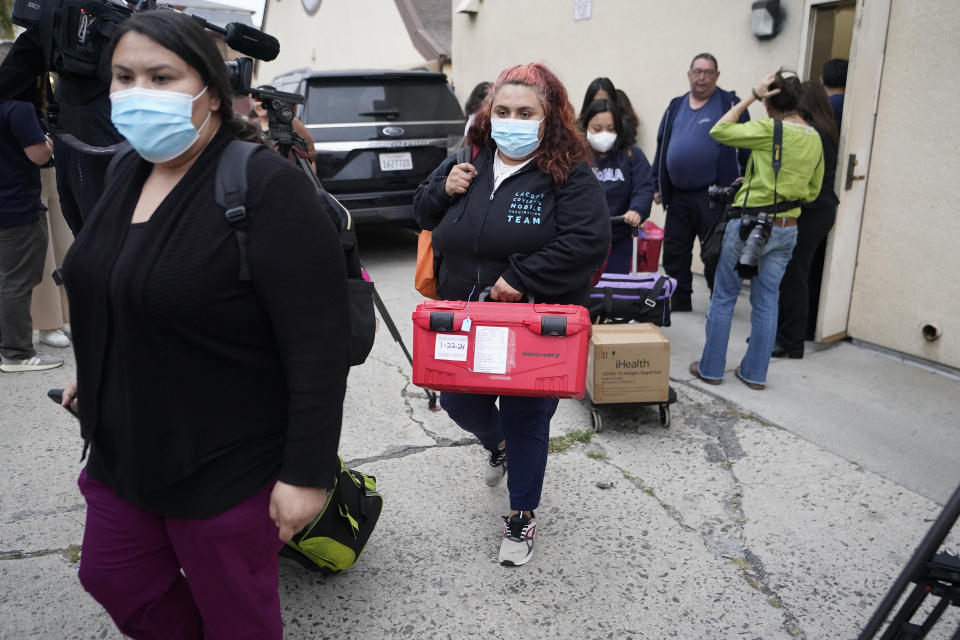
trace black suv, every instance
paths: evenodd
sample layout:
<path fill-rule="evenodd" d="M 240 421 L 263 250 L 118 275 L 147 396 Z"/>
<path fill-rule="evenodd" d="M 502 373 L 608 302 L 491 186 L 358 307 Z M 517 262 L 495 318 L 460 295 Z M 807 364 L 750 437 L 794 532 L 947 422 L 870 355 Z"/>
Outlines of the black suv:
<path fill-rule="evenodd" d="M 462 140 L 465 120 L 461 107 L 448 84 L 445 74 L 426 71 L 372 71 L 316 72 L 301 70 L 276 77 L 271 84 L 281 91 L 302 94 L 306 102 L 298 107 L 297 115 L 306 126 L 315 142 L 317 174 L 326 189 L 350 210 L 358 224 L 382 223 L 413 226 L 412 205 L 416 188 Z"/>

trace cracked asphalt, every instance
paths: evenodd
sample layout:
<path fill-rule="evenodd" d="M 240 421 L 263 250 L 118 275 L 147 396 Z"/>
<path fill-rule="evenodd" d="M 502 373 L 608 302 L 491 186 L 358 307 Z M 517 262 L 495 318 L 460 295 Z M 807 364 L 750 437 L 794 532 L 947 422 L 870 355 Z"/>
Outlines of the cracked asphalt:
<path fill-rule="evenodd" d="M 339 576 L 323 577 L 282 560 L 280 583 L 287 639 L 404 638 L 818 639 L 855 638 L 940 510 L 939 502 L 899 483 L 895 472 L 879 472 L 829 449 L 834 448 L 736 396 L 737 386 L 703 388 L 674 361 L 672 425 L 661 428 L 655 407 L 600 407 L 604 431 L 593 434 L 590 402 L 563 400 L 551 427 L 556 451 L 549 456 L 534 561 L 522 568 L 499 567 L 496 556 L 507 501 L 505 484 L 492 489 L 483 484 L 483 449 L 441 412 L 429 411 L 424 393 L 410 383 L 410 367 L 383 325 L 370 359 L 351 373 L 340 452 L 349 464 L 376 476 L 386 502 L 381 520 L 357 566 Z M 0 376 L 0 432 L 6 445 L 0 452 L 0 638 L 119 638 L 109 619 L 76 583 L 77 562 L 82 562 L 83 503 L 75 485 L 81 447 L 75 420 L 44 398 L 46 388 L 63 386 L 72 372 L 72 358 L 64 369 L 45 373 Z M 364 236 L 364 257 L 386 304 L 410 347 L 410 315 L 418 299 L 411 286 L 416 242 L 407 233 Z M 677 315 L 668 335 L 679 351 L 702 318 Z M 948 638 L 960 624 L 960 614 L 953 608 L 929 638 Z M 776 403 L 776 380 L 762 400 Z M 854 428 L 840 421 L 831 428 Z M 957 548 L 956 531 L 948 543 Z"/>

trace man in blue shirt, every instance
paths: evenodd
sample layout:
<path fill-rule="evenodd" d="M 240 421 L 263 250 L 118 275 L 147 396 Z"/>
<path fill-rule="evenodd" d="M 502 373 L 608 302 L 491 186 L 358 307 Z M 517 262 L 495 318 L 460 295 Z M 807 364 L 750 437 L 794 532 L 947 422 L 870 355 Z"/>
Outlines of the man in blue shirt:
<path fill-rule="evenodd" d="M 672 304 L 673 311 L 691 311 L 692 277 L 690 268 L 694 241 L 698 236 L 702 240 L 718 219 L 722 209 L 710 209 L 707 188 L 712 184 L 727 185 L 743 174 L 749 152 L 720 144 L 710 137 L 709 130 L 731 106 L 739 101 L 735 94 L 716 87 L 719 74 L 716 58 L 707 52 L 694 56 L 687 74 L 691 91 L 671 101 L 661 121 L 657 135 L 658 145 L 652 166 L 655 185 L 654 201 L 664 206 L 666 213 L 663 253 L 663 263 L 666 273 L 678 281 Z M 705 265 L 705 276 L 711 291 L 716 264 Z M 750 120 L 746 110 L 739 121 Z"/>
<path fill-rule="evenodd" d="M 841 122 L 848 66 L 848 60 L 836 58 L 827 61 L 823 67 L 821 77 L 821 83 L 824 87 L 831 105 L 839 132 Z"/>
<path fill-rule="evenodd" d="M 51 369 L 63 365 L 63 359 L 38 353 L 33 346 L 30 309 L 32 290 L 41 280 L 48 241 L 45 208 L 41 201 L 41 177 L 39 167 L 49 161 L 53 153 L 51 140 L 44 134 L 32 104 L 22 101 L 11 100 L 0 103 L 0 371 L 7 373 Z"/>

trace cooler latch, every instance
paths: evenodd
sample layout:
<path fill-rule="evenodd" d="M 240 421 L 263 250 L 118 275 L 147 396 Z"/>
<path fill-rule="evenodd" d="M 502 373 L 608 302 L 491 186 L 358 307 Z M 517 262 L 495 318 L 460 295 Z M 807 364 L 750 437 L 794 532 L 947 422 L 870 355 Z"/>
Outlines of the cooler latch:
<path fill-rule="evenodd" d="M 567 336 L 567 318 L 563 316 L 543 316 L 541 319 L 541 326 L 540 335 L 545 336 Z"/>
<path fill-rule="evenodd" d="M 430 312 L 430 318 L 429 329 L 432 331 L 454 331 L 454 320 L 455 314 L 452 312 L 435 312 Z"/>

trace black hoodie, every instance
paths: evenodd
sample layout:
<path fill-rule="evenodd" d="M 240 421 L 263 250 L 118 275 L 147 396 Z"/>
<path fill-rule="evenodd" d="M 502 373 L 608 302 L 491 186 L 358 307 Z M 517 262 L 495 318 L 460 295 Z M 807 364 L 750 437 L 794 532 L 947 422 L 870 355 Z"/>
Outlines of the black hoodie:
<path fill-rule="evenodd" d="M 418 187 L 414 202 L 414 216 L 422 228 L 433 231 L 433 243 L 441 255 L 438 290 L 439 298 L 455 300 L 476 299 L 484 288 L 493 286 L 499 277 L 518 290 L 532 296 L 538 303 L 585 304 L 592 274 L 601 266 L 610 246 L 610 221 L 604 191 L 586 162 L 576 165 L 563 185 L 559 186 L 532 161 L 493 189 L 493 148 L 486 148 L 471 162 L 478 171 L 467 193 L 461 196 L 449 197 L 445 191 L 446 178 L 456 162 L 454 155 L 447 159 Z"/>

